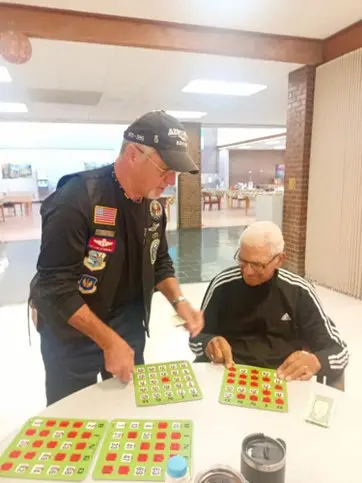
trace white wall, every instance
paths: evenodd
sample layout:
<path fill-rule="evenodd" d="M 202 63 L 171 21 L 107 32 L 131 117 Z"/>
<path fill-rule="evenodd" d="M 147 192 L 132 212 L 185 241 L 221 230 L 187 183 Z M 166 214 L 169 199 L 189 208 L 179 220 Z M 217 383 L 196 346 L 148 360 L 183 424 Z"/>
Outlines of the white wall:
<path fill-rule="evenodd" d="M 19 191 L 31 191 L 37 200 L 37 184 L 38 172 L 40 178 L 48 178 L 50 192 L 54 189 L 59 179 L 65 174 L 84 170 L 84 162 L 94 162 L 99 165 L 111 163 L 115 160 L 116 154 L 114 150 L 69 150 L 65 149 L 61 150 L 41 149 L 0 149 L 0 166 L 5 163 L 22 164 L 31 164 L 33 172 L 32 178 L 2 179 L 2 174 L 0 169 L 0 192 Z"/>

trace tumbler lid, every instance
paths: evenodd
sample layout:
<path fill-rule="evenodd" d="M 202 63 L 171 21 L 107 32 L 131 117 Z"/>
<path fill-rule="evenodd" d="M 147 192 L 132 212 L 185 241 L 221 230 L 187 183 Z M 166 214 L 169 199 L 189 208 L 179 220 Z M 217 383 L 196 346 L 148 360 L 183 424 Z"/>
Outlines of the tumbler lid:
<path fill-rule="evenodd" d="M 242 447 L 242 458 L 248 465 L 262 472 L 272 472 L 277 471 L 285 465 L 286 447 L 284 441 L 278 438 L 274 439 L 261 433 L 256 433 L 248 436 L 243 440 Z"/>

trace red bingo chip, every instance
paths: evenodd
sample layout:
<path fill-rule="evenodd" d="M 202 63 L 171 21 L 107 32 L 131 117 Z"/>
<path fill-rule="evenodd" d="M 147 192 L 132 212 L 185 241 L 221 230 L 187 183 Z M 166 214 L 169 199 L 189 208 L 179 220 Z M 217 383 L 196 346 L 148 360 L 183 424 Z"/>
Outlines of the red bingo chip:
<path fill-rule="evenodd" d="M 57 453 L 55 456 L 54 460 L 57 461 L 63 461 L 65 459 L 66 455 L 65 453 Z"/>
<path fill-rule="evenodd" d="M 264 397 L 263 400 L 264 403 L 270 403 L 271 402 L 271 398 L 269 397 Z"/>
<path fill-rule="evenodd" d="M 106 457 L 106 461 L 116 461 L 117 457 L 117 453 L 108 453 Z"/>
<path fill-rule="evenodd" d="M 259 386 L 258 382 L 252 381 L 251 384 L 252 387 L 258 387 Z"/>
<path fill-rule="evenodd" d="M 76 431 L 72 431 L 68 433 L 68 438 L 72 438 L 70 439 L 76 438 L 76 437 L 78 433 Z"/>
<path fill-rule="evenodd" d="M 235 367 L 231 367 L 229 370 L 230 372 L 235 373 L 236 372 L 236 368 Z"/>
<path fill-rule="evenodd" d="M 156 451 L 164 451 L 165 449 L 165 445 L 166 447 L 165 443 L 156 443 L 155 448 Z"/>
<path fill-rule="evenodd" d="M 240 374 L 239 378 L 242 379 L 247 379 L 247 374 Z"/>
<path fill-rule="evenodd" d="M 171 380 L 167 377 L 163 377 L 162 380 L 163 383 L 166 383 L 170 381 Z"/>
<path fill-rule="evenodd" d="M 259 374 L 259 371 L 255 369 L 250 372 L 253 374 Z"/>
<path fill-rule="evenodd" d="M 268 377 L 263 377 L 263 381 L 266 382 L 270 382 L 271 379 Z"/>
<path fill-rule="evenodd" d="M 50 431 L 48 430 L 44 430 L 40 432 L 39 435 L 39 436 L 43 437 L 47 437 L 50 433 Z"/>
<path fill-rule="evenodd" d="M 139 462 L 147 462 L 148 460 L 148 455 L 146 454 L 139 454 L 137 460 Z"/>
<path fill-rule="evenodd" d="M 76 448 L 78 450 L 84 450 L 86 448 L 87 444 L 83 442 L 79 442 L 81 443 L 77 443 Z"/>
<path fill-rule="evenodd" d="M 235 382 L 235 380 L 230 378 L 227 380 L 227 384 L 234 384 Z"/>
<path fill-rule="evenodd" d="M 278 405 L 282 405 L 284 404 L 284 400 L 282 398 L 278 398 L 277 400 L 276 398 L 276 404 Z"/>
<path fill-rule="evenodd" d="M 170 447 L 171 451 L 179 451 L 181 449 L 181 445 L 178 443 L 172 443 Z"/>
<path fill-rule="evenodd" d="M 275 386 L 275 389 L 279 391 L 282 390 L 283 390 L 283 386 L 279 384 Z"/>
<path fill-rule="evenodd" d="M 118 472 L 121 475 L 128 475 L 130 471 L 130 468 L 127 466 L 120 466 Z"/>
<path fill-rule="evenodd" d="M 258 376 L 254 375 L 252 375 L 251 378 L 251 380 L 255 381 L 258 380 Z"/>
<path fill-rule="evenodd" d="M 36 455 L 36 452 L 29 452 L 25 454 L 24 458 L 28 460 L 29 460 L 33 459 Z"/>
<path fill-rule="evenodd" d="M 56 421 L 54 420 L 49 420 L 48 422 L 47 420 L 46 426 L 51 427 L 55 426 L 56 425 Z"/>
<path fill-rule="evenodd" d="M 267 390 L 264 390 L 263 393 L 264 396 L 270 396 L 271 395 L 271 391 Z"/>
<path fill-rule="evenodd" d="M 59 426 L 64 428 L 69 426 L 69 421 L 61 421 Z"/>
<path fill-rule="evenodd" d="M 111 474 L 113 471 L 113 466 L 108 465 L 104 465 L 106 466 L 103 466 L 102 471 L 103 474 Z"/>
<path fill-rule="evenodd" d="M 79 462 L 81 458 L 81 455 L 76 453 L 75 453 L 71 455 L 70 460 L 72 462 Z"/>
<path fill-rule="evenodd" d="M 34 429 L 28 429 L 25 434 L 28 436 L 33 436 L 36 432 L 36 430 Z"/>
<path fill-rule="evenodd" d="M 171 438 L 173 440 L 180 440 L 181 438 L 181 434 L 179 433 L 172 433 Z"/>
<path fill-rule="evenodd" d="M 77 428 L 78 429 L 82 427 L 83 425 L 83 423 L 81 422 L 74 422 L 73 424 L 73 428 Z"/>
<path fill-rule="evenodd" d="M 21 451 L 12 451 L 9 456 L 11 456 L 9 457 L 15 459 L 17 458 L 21 455 Z"/>
<path fill-rule="evenodd" d="M 241 393 L 237 395 L 237 399 L 242 400 L 244 400 L 246 396 L 244 396 L 246 395 Z"/>
<path fill-rule="evenodd" d="M 164 422 L 160 422 L 158 426 L 159 429 L 167 429 L 168 427 L 168 423 Z"/>
<path fill-rule="evenodd" d="M 252 395 L 250 398 L 251 401 L 256 402 L 258 401 L 258 397 L 256 395 Z"/>
<path fill-rule="evenodd" d="M 153 461 L 156 462 L 163 462 L 164 460 L 164 455 L 160 454 L 155 454 L 154 457 Z"/>
<path fill-rule="evenodd" d="M 37 440 L 33 442 L 32 446 L 34 447 L 39 448 L 43 445 L 43 441 L 41 440 Z"/>
<path fill-rule="evenodd" d="M 247 384 L 245 380 L 240 380 L 239 383 L 239 385 L 245 386 Z"/>
<path fill-rule="evenodd" d="M 49 443 L 48 441 L 47 448 L 55 449 L 58 444 L 58 442 L 56 441 L 50 441 Z"/>
<path fill-rule="evenodd" d="M 228 377 L 229 378 L 235 378 L 235 373 L 231 372 L 229 372 Z"/>
<path fill-rule="evenodd" d="M 136 432 L 129 432 L 128 435 L 128 439 L 137 439 L 138 433 Z"/>
<path fill-rule="evenodd" d="M 91 438 L 92 434 L 91 432 L 83 432 L 81 436 L 82 439 L 87 439 Z"/>
<path fill-rule="evenodd" d="M 143 450 L 149 450 L 150 448 L 150 443 L 141 443 L 140 449 Z"/>
<path fill-rule="evenodd" d="M 11 463 L 4 463 L 0 468 L 3 471 L 10 471 L 13 466 L 13 464 Z"/>
<path fill-rule="evenodd" d="M 166 439 L 166 435 L 167 437 L 166 433 L 162 432 L 158 432 L 156 438 L 159 439 Z"/>

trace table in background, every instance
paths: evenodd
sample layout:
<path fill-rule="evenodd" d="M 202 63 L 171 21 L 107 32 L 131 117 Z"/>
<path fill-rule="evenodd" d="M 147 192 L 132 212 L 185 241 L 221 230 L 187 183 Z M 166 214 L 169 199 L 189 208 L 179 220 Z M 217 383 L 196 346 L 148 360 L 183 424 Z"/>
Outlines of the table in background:
<path fill-rule="evenodd" d="M 287 460 L 286 483 L 326 482 L 335 483 L 360 481 L 361 476 L 359 464 L 362 453 L 362 422 L 361 401 L 350 399 L 347 394 L 332 388 L 313 382 L 293 382 L 288 385 L 289 401 L 289 413 L 280 413 L 221 405 L 218 401 L 223 371 L 222 367 L 209 364 L 194 364 L 194 369 L 205 398 L 199 401 L 143 408 L 136 407 L 132 383 L 125 386 L 115 379 L 100 383 L 77 393 L 47 408 L 39 416 L 49 417 L 114 419 L 114 418 L 137 419 L 189 419 L 194 421 L 193 444 L 193 476 L 215 464 L 229 465 L 236 469 L 240 468 L 241 441 L 249 433 L 262 432 L 273 437 L 280 437 L 287 442 Z M 310 395 L 314 392 L 333 397 L 337 403 L 330 428 L 326 429 L 305 422 L 304 418 Z M 0 452 L 4 451 L 12 437 L 0 443 Z M 27 480 L 2 479 L 5 483 L 25 482 Z M 85 481 L 92 481 L 92 470 Z"/>
<path fill-rule="evenodd" d="M 28 216 L 31 214 L 32 210 L 32 206 L 33 198 L 32 194 L 16 192 L 12 192 L 5 194 L 5 195 L 2 199 L 4 204 L 6 203 L 10 203 L 14 205 L 20 205 L 21 213 L 22 215 L 25 210 L 25 215 Z"/>

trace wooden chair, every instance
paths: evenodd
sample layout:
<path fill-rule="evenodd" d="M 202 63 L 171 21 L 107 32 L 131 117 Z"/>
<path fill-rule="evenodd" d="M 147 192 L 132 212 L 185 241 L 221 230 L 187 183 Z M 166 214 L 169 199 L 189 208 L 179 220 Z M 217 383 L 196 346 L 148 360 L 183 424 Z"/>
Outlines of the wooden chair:
<path fill-rule="evenodd" d="M 211 210 L 212 206 L 216 204 L 218 206 L 218 210 L 222 209 L 221 208 L 221 201 L 222 197 L 219 195 L 215 195 L 211 193 L 207 192 L 202 192 L 203 202 L 203 209 L 205 209 L 206 205 L 209 205 L 209 210 Z"/>
<path fill-rule="evenodd" d="M 0 221 L 5 222 L 5 218 L 4 205 L 1 201 L 0 203 Z"/>
<path fill-rule="evenodd" d="M 6 208 L 7 208 L 9 214 L 12 210 L 12 215 L 15 216 L 16 216 L 16 208 L 15 203 L 9 202 L 4 202 L 3 207 Z"/>

